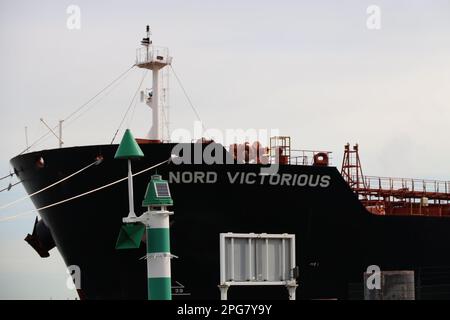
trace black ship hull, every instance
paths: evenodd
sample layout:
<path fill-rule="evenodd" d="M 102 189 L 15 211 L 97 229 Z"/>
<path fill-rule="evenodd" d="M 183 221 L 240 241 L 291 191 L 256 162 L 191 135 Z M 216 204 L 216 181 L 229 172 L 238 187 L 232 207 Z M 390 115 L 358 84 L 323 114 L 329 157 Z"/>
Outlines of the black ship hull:
<path fill-rule="evenodd" d="M 296 235 L 296 254 L 299 271 L 297 299 L 332 298 L 342 299 L 361 298 L 363 273 L 371 265 L 377 265 L 383 270 L 415 270 L 417 285 L 427 280 L 426 273 L 439 269 L 442 276 L 428 283 L 429 288 L 445 288 L 440 291 L 426 289 L 425 284 L 417 296 L 423 298 L 450 298 L 450 218 L 398 216 L 374 216 L 364 208 L 335 167 L 281 165 L 277 174 L 288 178 L 262 179 L 259 173 L 261 165 L 247 164 L 181 164 L 168 163 L 134 178 L 135 204 L 138 213 L 145 211 L 141 204 L 150 175 L 156 172 L 169 181 L 174 204 L 171 220 L 171 250 L 179 259 L 172 259 L 172 278 L 174 285 L 184 285 L 183 295 L 175 295 L 174 299 L 219 299 L 219 232 L 291 233 Z M 84 197 L 41 211 L 41 217 L 49 229 L 57 247 L 67 265 L 78 265 L 81 271 L 81 284 L 80 297 L 88 299 L 147 299 L 146 267 L 144 243 L 139 249 L 115 250 L 115 244 L 123 219 L 128 213 L 127 183 L 123 182 Z M 50 150 L 31 153 L 12 158 L 11 163 L 29 194 L 43 188 L 91 163 L 100 154 L 104 157 L 104 161 L 32 198 L 37 208 L 74 196 L 124 177 L 127 171 L 126 161 L 113 160 L 117 145 L 103 145 Z M 287 290 L 282 287 L 232 287 L 228 294 L 229 299 L 250 298 L 272 298 L 287 299 Z M 172 144 L 142 144 L 145 159 L 133 162 L 133 173 L 170 158 Z M 302 174 L 310 181 L 303 186 L 292 182 Z M 328 183 L 319 185 L 323 176 Z M 37 163 L 42 156 L 45 164 Z"/>

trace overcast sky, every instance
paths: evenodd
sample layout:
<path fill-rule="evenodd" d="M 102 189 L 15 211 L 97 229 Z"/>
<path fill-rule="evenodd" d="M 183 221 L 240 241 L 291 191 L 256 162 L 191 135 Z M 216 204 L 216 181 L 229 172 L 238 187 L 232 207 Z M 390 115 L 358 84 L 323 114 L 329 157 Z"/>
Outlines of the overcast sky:
<path fill-rule="evenodd" d="M 334 165 L 340 166 L 344 143 L 359 142 L 364 172 L 371 175 L 450 179 L 450 4 L 450 0 L 380 1 L 234 1 L 26 1 L 0 1 L 0 93 L 1 176 L 9 171 L 9 159 L 25 147 L 24 126 L 28 127 L 30 142 L 46 131 L 39 118 L 54 125 L 95 94 L 114 78 L 133 64 L 146 24 L 151 24 L 154 44 L 169 47 L 175 69 L 207 128 L 228 129 L 278 129 L 281 135 L 290 135 L 295 149 L 320 149 L 334 151 Z M 40 259 L 22 239 L 32 229 L 33 216 L 0 224 L 0 298 L 73 298 L 74 294 L 65 289 L 65 269 L 61 258 L 54 249 L 49 260 Z M 66 146 L 109 143 L 138 84 L 143 71 L 135 70 L 89 112 L 63 130 Z M 192 130 L 195 116 L 172 75 L 170 85 L 171 127 Z M 147 105 L 138 102 L 131 127 L 136 136 L 144 136 L 150 127 L 151 115 Z M 381 8 L 381 30 L 369 30 L 365 24 L 369 16 L 365 11 L 371 4 Z M 81 9 L 81 29 L 67 29 L 67 6 L 74 4 Z M 0 193 L 0 205 L 25 194 L 19 185 L 13 191 Z M 30 202 L 0 212 L 0 217 L 14 214 L 32 206 Z M 57 147 L 57 139 L 51 137 L 35 149 Z M 147 77 L 146 86 L 151 87 L 151 79 Z M 1 188 L 9 182 L 2 180 Z"/>

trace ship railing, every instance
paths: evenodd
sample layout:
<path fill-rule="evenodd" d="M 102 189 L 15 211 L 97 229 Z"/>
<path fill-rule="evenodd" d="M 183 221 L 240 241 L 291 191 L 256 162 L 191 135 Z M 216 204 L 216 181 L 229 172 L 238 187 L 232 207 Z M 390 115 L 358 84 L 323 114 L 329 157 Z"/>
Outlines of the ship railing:
<path fill-rule="evenodd" d="M 249 153 L 250 158 L 247 163 L 273 164 L 277 163 L 291 165 L 302 165 L 309 166 L 313 165 L 328 166 L 332 165 L 332 151 L 307 150 L 303 150 L 297 149 L 294 150 L 290 149 L 287 154 L 278 155 L 278 160 L 277 155 L 271 156 L 269 152 L 264 152 L 261 154 L 259 154 L 259 161 L 256 160 L 256 153 L 252 152 Z M 191 143 L 200 143 L 198 142 L 207 143 L 214 141 L 203 138 L 198 140 L 192 140 Z M 242 148 L 243 144 L 239 146 L 242 147 L 237 149 L 238 154 L 240 154 L 242 158 L 242 162 L 245 162 L 243 160 L 245 152 Z M 230 147 L 226 147 L 226 149 L 230 154 L 236 158 L 234 151 Z M 269 148 L 261 148 L 267 150 Z"/>
<path fill-rule="evenodd" d="M 314 165 L 316 156 L 325 154 L 328 160 L 326 165 L 331 165 L 332 163 L 332 152 L 328 151 L 309 150 L 305 150 L 291 149 L 290 162 L 291 165 Z"/>
<path fill-rule="evenodd" d="M 136 65 L 150 63 L 154 63 L 154 62 L 158 63 L 171 64 L 171 57 L 169 56 L 169 52 L 168 48 L 164 47 L 149 46 L 147 47 L 141 47 L 136 50 Z"/>
<path fill-rule="evenodd" d="M 361 194 L 386 196 L 390 195 L 398 197 L 409 197 L 413 198 L 428 197 L 431 199 L 435 199 L 450 200 L 450 181 L 403 178 L 382 177 L 370 176 L 364 176 L 364 183 L 354 187 L 355 191 Z"/>

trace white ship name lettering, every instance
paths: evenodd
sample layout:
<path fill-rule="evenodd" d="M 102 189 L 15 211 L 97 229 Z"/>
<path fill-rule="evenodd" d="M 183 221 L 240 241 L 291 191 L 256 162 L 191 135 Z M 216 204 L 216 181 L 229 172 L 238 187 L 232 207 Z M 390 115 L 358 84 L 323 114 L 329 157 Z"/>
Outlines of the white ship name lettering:
<path fill-rule="evenodd" d="M 284 186 L 322 188 L 328 188 L 331 183 L 331 176 L 327 175 L 313 174 L 300 174 L 278 173 L 270 175 L 265 175 L 252 172 L 227 172 L 226 177 L 226 181 L 231 184 L 244 184 L 253 185 L 258 184 L 262 185 L 264 184 Z M 210 184 L 217 183 L 219 179 L 218 173 L 213 171 L 189 171 L 181 172 L 173 171 L 169 173 L 169 183 L 198 184 Z"/>

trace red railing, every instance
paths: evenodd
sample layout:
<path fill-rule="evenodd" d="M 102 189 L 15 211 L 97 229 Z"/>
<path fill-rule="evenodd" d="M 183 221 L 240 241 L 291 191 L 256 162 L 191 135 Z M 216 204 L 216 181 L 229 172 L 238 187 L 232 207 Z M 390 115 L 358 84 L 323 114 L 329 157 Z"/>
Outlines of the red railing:
<path fill-rule="evenodd" d="M 418 179 L 400 178 L 364 176 L 364 180 L 363 187 L 355 188 L 356 192 L 361 195 L 370 195 L 383 197 L 392 196 L 399 198 L 419 198 L 426 197 L 430 199 L 445 200 L 450 200 L 450 181 Z"/>
<path fill-rule="evenodd" d="M 291 150 L 290 160 L 290 164 L 293 165 L 314 165 L 315 163 L 315 159 L 317 159 L 317 155 L 325 154 L 327 157 L 328 161 L 328 165 L 332 165 L 332 152 L 328 151 L 306 150 Z"/>

